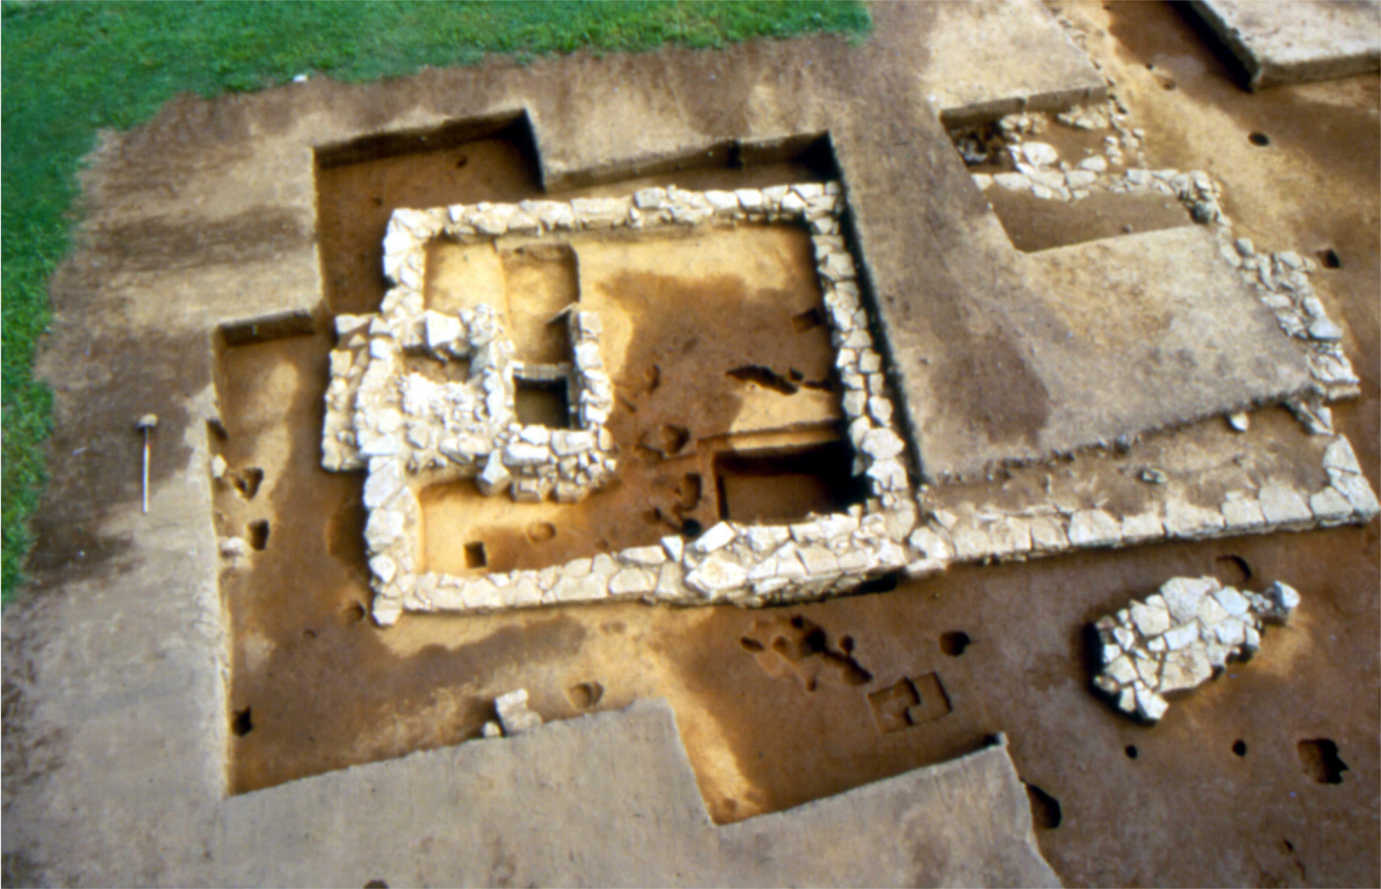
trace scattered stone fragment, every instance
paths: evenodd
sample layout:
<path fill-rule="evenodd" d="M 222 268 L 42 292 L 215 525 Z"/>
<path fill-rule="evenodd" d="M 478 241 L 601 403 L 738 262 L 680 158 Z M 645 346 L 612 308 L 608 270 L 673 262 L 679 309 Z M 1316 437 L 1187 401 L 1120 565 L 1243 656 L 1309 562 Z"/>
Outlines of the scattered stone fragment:
<path fill-rule="evenodd" d="M 1194 688 L 1224 668 L 1228 658 L 1248 658 L 1258 647 L 1264 622 L 1285 623 L 1301 600 L 1297 591 L 1278 580 L 1260 594 L 1223 586 L 1215 577 L 1175 577 L 1166 581 L 1155 595 L 1094 622 L 1100 646 L 1101 668 L 1092 681 L 1122 711 L 1153 723 L 1161 718 L 1167 708 L 1166 693 Z"/>
<path fill-rule="evenodd" d="M 504 734 L 510 736 L 529 731 L 540 726 L 542 722 L 540 715 L 528 708 L 528 693 L 526 689 L 518 689 L 499 696 L 494 701 L 495 710 Z"/>
<path fill-rule="evenodd" d="M 1240 411 L 1232 413 L 1227 416 L 1227 421 L 1230 428 L 1237 432 L 1245 432 L 1249 429 L 1250 423 L 1248 412 Z"/>

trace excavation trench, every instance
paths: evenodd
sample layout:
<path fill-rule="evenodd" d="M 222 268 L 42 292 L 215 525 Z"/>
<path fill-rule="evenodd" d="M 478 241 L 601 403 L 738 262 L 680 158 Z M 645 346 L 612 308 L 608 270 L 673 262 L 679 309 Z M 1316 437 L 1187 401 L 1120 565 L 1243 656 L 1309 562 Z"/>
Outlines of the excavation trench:
<path fill-rule="evenodd" d="M 1375 629 L 1375 560 L 1375 532 L 1348 530 L 1093 553 L 1015 566 L 965 569 L 879 593 L 761 611 L 617 604 L 534 609 L 476 616 L 408 615 L 387 631 L 369 622 L 360 475 L 320 470 L 322 398 L 331 338 L 320 318 L 311 329 L 221 348 L 217 383 L 226 435 L 207 434 L 230 468 L 213 501 L 218 534 L 248 537 L 262 526 L 264 547 L 222 571 L 221 585 L 232 633 L 229 783 L 237 794 L 348 766 L 477 738 L 496 695 L 523 686 L 544 719 L 564 719 L 657 695 L 670 701 L 710 815 L 720 823 L 778 810 L 969 751 L 1004 730 L 1021 776 L 1060 803 L 1063 827 L 1040 835 L 1070 874 L 1104 874 L 1073 840 L 1113 820 L 1106 784 L 1131 767 L 1153 775 L 1187 830 L 1214 833 L 1227 843 L 1250 844 L 1197 795 L 1227 767 L 1252 769 L 1255 808 L 1287 792 L 1354 794 L 1367 782 L 1319 783 L 1302 769 L 1297 742 L 1322 736 L 1318 714 L 1349 712 L 1337 667 L 1367 652 L 1317 653 L 1357 615 Z M 710 249 L 672 238 L 658 244 L 576 244 L 580 292 L 605 300 L 607 314 L 644 325 L 605 355 L 619 364 L 614 432 L 621 446 L 620 483 L 584 504 L 576 521 L 543 513 L 551 507 L 484 500 L 463 484 L 425 492 L 430 557 L 461 572 L 503 570 L 651 540 L 728 516 L 774 518 L 851 500 L 832 413 L 794 431 L 790 441 L 731 432 L 753 405 L 839 395 L 804 383 L 828 378 L 828 342 L 810 318 L 808 243 L 792 229 L 763 228 L 749 247 L 728 238 Z M 1172 574 L 1214 573 L 1228 556 L 1246 562 L 1256 578 L 1291 577 L 1304 563 L 1334 565 L 1326 603 L 1269 645 L 1256 662 L 1176 703 L 1177 718 L 1149 733 L 1090 697 L 1079 627 Z M 528 198 L 540 193 L 527 147 L 501 131 L 409 153 L 366 151 L 318 171 L 323 274 L 329 311 L 372 311 L 383 294 L 379 244 L 392 207 Z M 656 179 L 693 188 L 763 185 L 833 175 L 817 166 L 778 158 L 759 166 L 683 170 Z M 677 354 L 698 313 L 716 323 L 716 341 L 690 346 L 717 355 L 713 374 Z M 770 336 L 753 336 L 750 324 L 719 325 L 728 295 L 762 310 Z M 1252 705 L 1304 686 L 1320 691 L 1306 711 Z M 1357 770 L 1356 730 L 1331 731 L 1341 759 Z M 777 283 L 739 267 L 766 257 L 776 262 Z M 623 193 L 648 181 L 594 187 L 590 193 Z M 473 510 L 496 504 L 491 521 L 481 525 Z M 721 393 L 719 399 L 694 402 L 703 385 Z M 653 299 L 680 311 L 648 312 Z M 601 254 L 611 259 L 597 289 Z"/>

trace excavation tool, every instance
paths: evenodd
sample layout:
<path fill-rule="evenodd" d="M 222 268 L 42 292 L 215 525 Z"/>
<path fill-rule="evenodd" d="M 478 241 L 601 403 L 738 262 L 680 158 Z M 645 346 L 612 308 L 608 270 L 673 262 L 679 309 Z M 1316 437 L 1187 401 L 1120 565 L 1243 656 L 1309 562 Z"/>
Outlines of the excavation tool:
<path fill-rule="evenodd" d="M 142 510 L 145 515 L 148 511 L 148 482 L 150 451 L 150 433 L 157 426 L 158 420 L 156 414 L 150 413 L 140 417 L 136 423 L 136 428 L 142 432 L 143 438 L 142 485 Z"/>

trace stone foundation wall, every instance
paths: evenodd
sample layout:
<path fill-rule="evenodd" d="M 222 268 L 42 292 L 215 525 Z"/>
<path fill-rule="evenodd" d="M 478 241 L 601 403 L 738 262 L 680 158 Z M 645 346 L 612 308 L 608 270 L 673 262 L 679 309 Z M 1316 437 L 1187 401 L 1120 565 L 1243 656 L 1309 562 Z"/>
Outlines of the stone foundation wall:
<path fill-rule="evenodd" d="M 333 351 L 323 427 L 323 466 L 331 471 L 365 468 L 366 544 L 371 563 L 375 621 L 390 625 L 402 611 L 462 611 L 629 598 L 682 603 L 721 601 L 754 604 L 827 595 L 905 566 L 909 557 L 902 544 L 915 522 L 915 500 L 879 351 L 875 348 L 853 261 L 838 227 L 842 203 L 838 183 L 809 183 L 729 192 L 649 188 L 624 197 L 466 205 L 394 212 L 384 242 L 384 272 L 393 283 L 376 316 L 339 316 L 340 348 Z M 839 376 L 846 391 L 841 403 L 855 457 L 853 471 L 868 481 L 868 505 L 789 525 L 716 524 L 694 541 L 672 536 L 655 545 L 579 559 L 546 568 L 473 577 L 417 572 L 418 492 L 429 484 L 472 477 L 482 494 L 576 502 L 608 482 L 617 470 L 613 441 L 606 428 L 614 394 L 599 351 L 600 318 L 574 308 L 567 315 L 573 359 L 568 371 L 560 365 L 518 367 L 495 312 L 484 305 L 452 315 L 424 308 L 426 246 L 437 238 L 470 245 L 510 235 L 553 238 L 580 231 L 764 224 L 795 223 L 810 231 Z M 513 415 L 515 376 L 569 377 L 573 430 L 518 424 Z M 470 363 L 465 381 L 440 384 L 406 368 L 407 355 Z"/>

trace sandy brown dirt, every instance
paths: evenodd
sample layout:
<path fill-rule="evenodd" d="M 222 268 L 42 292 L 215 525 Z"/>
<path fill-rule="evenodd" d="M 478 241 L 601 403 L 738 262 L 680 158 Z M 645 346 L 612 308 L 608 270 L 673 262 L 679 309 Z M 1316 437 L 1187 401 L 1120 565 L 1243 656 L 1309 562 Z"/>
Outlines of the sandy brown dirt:
<path fill-rule="evenodd" d="M 544 717 L 554 720 L 656 694 L 671 699 L 710 812 L 721 822 L 786 807 L 971 749 L 994 730 L 1009 733 L 1019 770 L 1034 789 L 1043 850 L 1070 883 L 1373 882 L 1379 866 L 1370 833 L 1348 812 L 1376 812 L 1378 714 L 1374 694 L 1356 700 L 1353 689 L 1376 687 L 1377 527 L 1198 544 L 1171 544 L 995 568 L 966 569 L 889 591 L 796 608 L 750 612 L 729 608 L 687 610 L 631 605 L 566 608 L 497 616 L 409 618 L 385 632 L 360 619 L 367 596 L 359 548 L 358 480 L 329 476 L 314 467 L 325 337 L 248 347 L 276 352 L 272 362 L 246 360 L 228 374 L 253 402 L 274 391 L 292 436 L 257 496 L 274 519 L 261 570 L 224 579 L 237 637 L 233 710 L 250 710 L 253 730 L 234 740 L 234 786 L 239 790 L 475 736 L 494 694 L 523 685 Z M 1091 39 L 1091 50 L 1111 58 L 1122 96 L 1148 131 L 1148 151 L 1157 166 L 1206 167 L 1226 180 L 1230 213 L 1265 248 L 1337 249 L 1344 263 L 1318 276 L 1331 308 L 1349 320 L 1364 398 L 1335 412 L 1367 466 L 1376 466 L 1375 280 L 1376 170 L 1338 156 L 1336 131 L 1350 132 L 1375 159 L 1375 137 L 1363 127 L 1376 96 L 1374 79 L 1250 95 L 1239 93 L 1183 20 L 1159 7 L 1117 7 L 1110 23 L 1097 8 L 1080 6 L 1076 14 L 1113 31 Z M 1120 717 L 1088 693 L 1083 624 L 1173 573 L 1213 573 L 1253 587 L 1278 576 L 1301 584 L 1307 603 L 1293 627 L 1271 632 L 1258 659 L 1176 702 L 1162 726 L 1147 730 Z M 444 201 L 525 195 L 532 180 L 519 151 L 465 146 L 466 173 L 485 185 L 451 191 Z M 1314 738 L 1331 738 L 1348 769 L 1339 785 L 1315 782 L 1298 744 Z M 1058 243 L 1104 235 L 1111 218 L 1154 228 L 1159 206 L 1143 214 L 1120 207 L 1064 227 Z M 358 281 L 377 276 L 377 232 L 358 232 Z M 1241 145 L 1198 125 L 1227 108 Z M 254 501 L 229 501 L 226 527 L 240 527 L 254 512 Z M 1270 124 L 1274 148 L 1264 151 L 1246 140 L 1245 131 Z M 680 178 L 690 188 L 737 178 L 721 171 Z M 1170 65 L 1183 70 L 1173 91 L 1152 74 Z M 1330 172 L 1299 189 L 1297 172 L 1321 165 Z M 227 455 L 257 431 L 232 425 Z M 1052 243 L 1043 223 L 1034 223 L 1029 247 Z M 256 588 L 261 571 L 288 581 Z M 480 162 L 508 171 L 506 186 Z"/>

